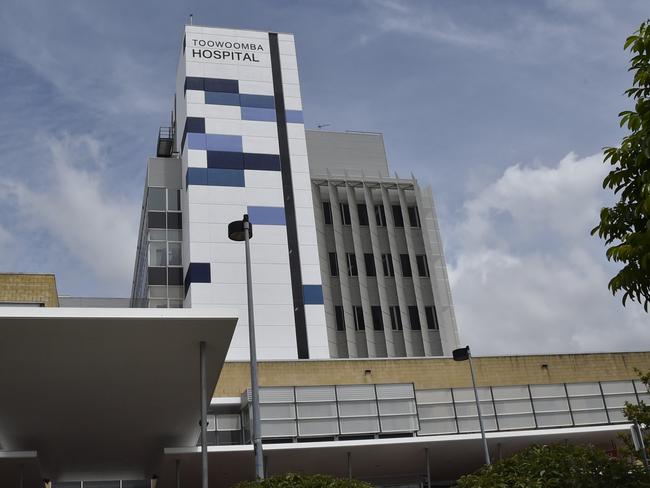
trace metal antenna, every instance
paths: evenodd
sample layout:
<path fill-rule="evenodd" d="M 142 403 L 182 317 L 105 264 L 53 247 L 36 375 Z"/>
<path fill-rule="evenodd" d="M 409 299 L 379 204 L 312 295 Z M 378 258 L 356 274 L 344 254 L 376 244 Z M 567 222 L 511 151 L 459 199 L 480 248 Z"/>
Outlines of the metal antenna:
<path fill-rule="evenodd" d="M 193 25 L 193 14 L 190 14 L 189 17 L 189 21 L 190 25 Z"/>
<path fill-rule="evenodd" d="M 323 129 L 322 128 L 330 126 L 332 124 L 321 124 L 317 125 L 318 130 L 319 129 Z"/>

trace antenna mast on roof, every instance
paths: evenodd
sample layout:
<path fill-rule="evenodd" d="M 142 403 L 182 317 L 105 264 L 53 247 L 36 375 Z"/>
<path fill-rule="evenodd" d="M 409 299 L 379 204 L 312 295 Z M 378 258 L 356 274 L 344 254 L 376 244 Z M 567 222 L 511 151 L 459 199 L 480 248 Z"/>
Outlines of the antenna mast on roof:
<path fill-rule="evenodd" d="M 189 24 L 192 25 L 193 25 L 193 14 L 190 14 L 189 17 Z"/>

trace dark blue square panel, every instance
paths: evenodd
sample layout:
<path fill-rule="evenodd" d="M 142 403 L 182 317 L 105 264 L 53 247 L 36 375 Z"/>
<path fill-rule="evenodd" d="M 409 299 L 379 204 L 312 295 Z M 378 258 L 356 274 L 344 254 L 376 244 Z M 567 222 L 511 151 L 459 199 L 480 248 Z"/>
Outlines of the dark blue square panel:
<path fill-rule="evenodd" d="M 275 109 L 275 101 L 273 96 L 262 95 L 240 94 L 240 103 L 242 107 L 251 107 L 264 108 Z"/>
<path fill-rule="evenodd" d="M 191 167 L 187 169 L 186 180 L 186 185 L 208 185 L 207 174 L 207 168 L 197 168 Z"/>
<path fill-rule="evenodd" d="M 186 295 L 191 283 L 211 283 L 211 278 L 210 263 L 190 263 L 185 278 L 185 293 Z"/>
<path fill-rule="evenodd" d="M 185 126 L 185 132 L 200 133 L 205 133 L 205 119 L 198 117 L 186 117 Z"/>
<path fill-rule="evenodd" d="M 239 106 L 240 102 L 239 99 L 239 95 L 236 93 L 220 92 L 205 92 L 205 103 L 212 105 L 220 105 Z"/>
<path fill-rule="evenodd" d="M 303 297 L 305 305 L 324 304 L 323 290 L 321 285 L 303 285 Z"/>
<path fill-rule="evenodd" d="M 228 169 L 218 169 L 208 168 L 207 171 L 208 175 L 207 176 L 208 179 L 207 184 L 210 186 L 220 186 L 245 187 L 244 170 Z"/>
<path fill-rule="evenodd" d="M 243 154 L 239 152 L 221 151 L 207 151 L 207 162 L 208 168 L 233 169 L 244 169 L 244 159 Z"/>
<path fill-rule="evenodd" d="M 239 89 L 238 80 L 226 79 L 205 78 L 204 80 L 205 92 L 210 92 L 238 93 Z"/>
<path fill-rule="evenodd" d="M 192 90 L 196 90 L 203 91 L 204 89 L 204 79 L 200 77 L 186 77 L 185 82 L 185 90 L 191 89 Z"/>
<path fill-rule="evenodd" d="M 280 171 L 281 169 L 280 159 L 279 155 L 269 154 L 244 153 L 243 157 L 244 163 L 244 169 L 253 170 L 261 170 Z"/>

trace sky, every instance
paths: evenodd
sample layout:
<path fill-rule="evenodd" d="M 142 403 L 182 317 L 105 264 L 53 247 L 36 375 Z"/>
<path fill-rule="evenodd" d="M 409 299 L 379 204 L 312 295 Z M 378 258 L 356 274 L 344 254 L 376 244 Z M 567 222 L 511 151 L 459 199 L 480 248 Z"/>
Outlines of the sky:
<path fill-rule="evenodd" d="M 195 24 L 295 33 L 306 127 L 329 124 L 327 129 L 383 132 L 391 170 L 402 176 L 415 175 L 422 184 L 431 186 L 437 206 L 461 341 L 470 344 L 475 354 L 506 354 L 646 350 L 650 348 L 650 317 L 634 302 L 625 307 L 606 288 L 617 268 L 606 261 L 603 242 L 589 235 L 601 208 L 614 200 L 600 185 L 608 169 L 602 162 L 602 147 L 616 145 L 625 134 L 619 127 L 617 114 L 631 105 L 622 93 L 632 83 L 623 42 L 650 14 L 646 0 L 543 0 L 535 1 L 374 0 L 102 1 L 3 0 L 0 10 L 0 172 L 0 271 L 56 273 L 59 293 L 77 296 L 129 296 L 147 160 L 154 153 L 158 128 L 169 123 L 182 30 L 191 12 Z"/>

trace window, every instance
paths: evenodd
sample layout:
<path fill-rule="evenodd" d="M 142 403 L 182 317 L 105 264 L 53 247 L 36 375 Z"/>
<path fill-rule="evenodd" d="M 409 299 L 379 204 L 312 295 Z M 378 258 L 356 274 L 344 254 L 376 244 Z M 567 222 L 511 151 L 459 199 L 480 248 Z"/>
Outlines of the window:
<path fill-rule="evenodd" d="M 401 211 L 401 207 L 398 205 L 393 205 L 392 208 L 394 223 L 395 227 L 404 227 L 404 223 L 403 216 Z"/>
<path fill-rule="evenodd" d="M 183 269 L 179 267 L 180 268 L 167 268 L 168 272 L 168 285 L 183 285 Z"/>
<path fill-rule="evenodd" d="M 379 331 L 384 329 L 382 313 L 380 306 L 371 306 L 371 312 L 373 324 L 373 330 Z"/>
<path fill-rule="evenodd" d="M 361 331 L 365 330 L 365 325 L 362 307 L 360 306 L 355 306 L 353 307 L 354 317 L 354 322 L 355 330 L 357 331 Z"/>
<path fill-rule="evenodd" d="M 348 204 L 340 204 L 340 209 L 342 224 L 345 225 L 351 225 L 351 222 L 350 209 Z"/>
<path fill-rule="evenodd" d="M 167 228 L 170 229 L 181 229 L 182 227 L 182 214 L 180 213 L 173 213 L 169 212 L 171 213 L 167 213 Z"/>
<path fill-rule="evenodd" d="M 338 266 L 337 257 L 336 253 L 329 253 L 329 260 L 330 272 L 331 276 L 338 276 Z"/>
<path fill-rule="evenodd" d="M 392 258 L 391 254 L 383 254 L 382 257 L 383 270 L 384 276 L 395 276 Z"/>
<path fill-rule="evenodd" d="M 417 227 L 417 228 L 421 227 L 420 220 L 419 212 L 417 207 L 415 206 L 409 206 L 408 209 L 409 220 L 411 227 Z"/>
<path fill-rule="evenodd" d="M 420 277 L 428 277 L 429 275 L 429 270 L 426 255 L 416 255 L 417 266 L 418 268 L 418 273 Z"/>
<path fill-rule="evenodd" d="M 348 276 L 358 276 L 358 270 L 357 266 L 356 257 L 354 253 L 346 253 L 347 262 L 348 270 Z"/>
<path fill-rule="evenodd" d="M 385 211 L 383 205 L 379 204 L 380 205 L 375 205 L 374 209 L 375 213 L 375 217 L 377 226 L 385 226 L 386 224 L 386 220 Z"/>
<path fill-rule="evenodd" d="M 148 189 L 147 202 L 147 206 L 148 210 L 153 210 L 166 211 L 166 188 L 159 188 L 151 187 Z"/>
<path fill-rule="evenodd" d="M 166 239 L 166 231 L 164 230 L 154 229 L 150 229 L 149 232 L 149 240 L 152 241 L 165 241 Z"/>
<path fill-rule="evenodd" d="M 364 254 L 364 258 L 366 271 L 366 275 L 372 277 L 376 276 L 376 272 L 373 254 Z"/>
<path fill-rule="evenodd" d="M 167 240 L 172 241 L 182 241 L 182 230 L 178 229 L 168 229 L 167 232 Z"/>
<path fill-rule="evenodd" d="M 148 227 L 156 229 L 166 229 L 166 214 L 163 212 L 148 212 Z"/>
<path fill-rule="evenodd" d="M 168 189 L 167 191 L 168 197 L 167 206 L 169 211 L 181 211 L 180 196 L 180 190 Z"/>
<path fill-rule="evenodd" d="M 169 266 L 182 266 L 181 253 L 182 253 L 181 248 L 181 242 L 169 242 L 167 246 L 168 246 L 168 262 Z"/>
<path fill-rule="evenodd" d="M 160 267 L 148 267 L 148 281 L 149 285 L 166 285 L 167 281 L 166 268 Z"/>
<path fill-rule="evenodd" d="M 337 306 L 333 307 L 335 308 L 336 330 L 339 331 L 345 331 L 344 311 L 342 306 L 337 305 Z"/>
<path fill-rule="evenodd" d="M 367 206 L 364 204 L 358 204 L 357 207 L 359 222 L 360 226 L 368 226 L 368 217 Z"/>
<path fill-rule="evenodd" d="M 401 316 L 399 306 L 390 306 L 391 326 L 392 330 L 403 330 L 403 328 Z"/>
<path fill-rule="evenodd" d="M 149 266 L 166 266 L 167 263 L 166 258 L 166 242 L 149 242 Z"/>
<path fill-rule="evenodd" d="M 412 272 L 410 263 L 409 256 L 408 254 L 400 254 L 400 258 L 402 271 L 402 275 L 405 277 L 410 277 L 412 276 Z"/>
<path fill-rule="evenodd" d="M 409 314 L 409 318 L 412 330 L 421 330 L 421 326 L 420 319 L 417 306 L 409 306 L 408 308 Z"/>
<path fill-rule="evenodd" d="M 332 215 L 330 202 L 326 201 L 324 201 L 323 203 L 322 201 L 323 208 L 324 220 L 325 224 L 327 224 L 331 225 L 332 223 Z"/>
<path fill-rule="evenodd" d="M 436 311 L 435 306 L 425 306 L 425 312 L 427 323 L 427 328 L 433 330 L 439 330 L 439 325 Z"/>

